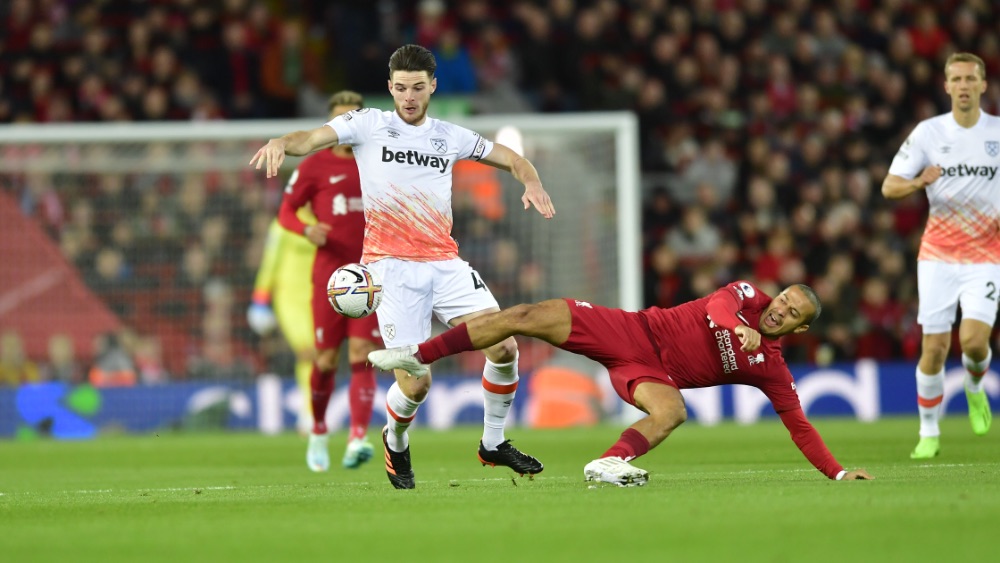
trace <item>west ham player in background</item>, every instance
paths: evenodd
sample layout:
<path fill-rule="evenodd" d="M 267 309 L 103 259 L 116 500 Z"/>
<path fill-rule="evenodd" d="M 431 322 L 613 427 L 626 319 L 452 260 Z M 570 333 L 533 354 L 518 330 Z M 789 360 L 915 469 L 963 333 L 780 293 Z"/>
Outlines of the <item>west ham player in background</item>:
<path fill-rule="evenodd" d="M 339 315 L 329 303 L 326 289 L 328 279 L 339 266 L 361 260 L 365 223 L 359 174 L 351 146 L 337 145 L 305 158 L 289 179 L 278 217 L 281 226 L 304 237 L 318 248 L 312 270 L 312 311 L 317 352 L 310 379 L 313 424 L 307 451 L 307 465 L 315 472 L 329 469 L 328 432 L 324 417 L 334 388 L 334 378 L 339 362 L 341 345 L 346 337 L 351 377 L 349 390 L 350 412 L 350 433 L 342 463 L 345 468 L 356 468 L 373 456 L 374 447 L 365 437 L 372 413 L 375 388 L 374 370 L 366 362 L 367 354 L 382 344 L 375 317 L 352 319 Z M 329 104 L 332 118 L 363 107 L 363 97 L 355 92 L 343 91 L 332 95 Z M 317 219 L 316 225 L 306 225 L 295 213 L 304 206 L 310 206 Z"/>
<path fill-rule="evenodd" d="M 931 207 L 918 256 L 919 323 L 923 331 L 921 355 L 916 372 L 918 403 L 920 418 L 919 441 L 910 458 L 929 459 L 940 453 L 939 422 L 943 410 L 944 364 L 949 352 L 957 308 L 962 307 L 959 337 L 966 374 L 964 383 L 972 429 L 976 435 L 986 435 L 991 423 L 991 410 L 982 382 L 992 357 L 989 341 L 1000 297 L 1000 192 L 997 175 L 1000 164 L 1000 118 L 981 112 L 979 99 L 987 87 L 984 61 L 971 53 L 957 53 L 946 59 L 944 88 L 951 98 L 952 111 L 920 122 L 896 154 L 882 187 L 884 197 L 898 199 L 924 189 Z"/>
<path fill-rule="evenodd" d="M 450 237 L 453 223 L 451 204 L 453 166 L 457 159 L 472 159 L 509 172 L 526 187 L 522 199 L 525 209 L 534 206 L 546 219 L 554 216 L 554 208 L 532 163 L 509 148 L 456 125 L 426 116 L 430 98 L 436 87 L 436 62 L 431 51 L 417 45 L 404 45 L 390 56 L 388 88 L 394 99 L 395 111 L 359 110 L 345 114 L 314 130 L 294 132 L 271 140 L 252 157 L 250 165 L 265 166 L 267 177 L 275 176 L 286 154 L 301 155 L 338 142 L 353 145 L 361 177 L 367 223 L 362 261 L 378 272 L 383 280 L 383 300 L 376 314 L 387 346 L 398 347 L 424 342 L 430 335 L 433 316 L 452 326 L 499 309 L 497 302 L 475 270 L 458 256 L 457 243 Z M 484 430 L 477 457 L 483 464 L 507 466 L 522 474 L 537 474 L 544 468 L 538 460 L 517 450 L 504 437 L 504 424 L 518 384 L 516 341 L 509 337 L 484 350 L 487 360 L 482 379 L 484 398 Z M 413 377 L 404 371 L 396 371 L 396 381 L 387 392 L 386 407 L 388 424 L 382 433 L 388 479 L 395 488 L 408 489 L 416 486 L 410 460 L 407 430 L 430 389 L 431 377 Z"/>
<path fill-rule="evenodd" d="M 583 355 L 605 365 L 618 396 L 649 415 L 632 425 L 610 449 L 584 467 L 585 479 L 627 486 L 644 485 L 649 473 L 628 463 L 658 445 L 687 418 L 681 389 L 709 387 L 726 384 L 741 384 L 756 387 L 766 395 L 804 456 L 827 477 L 838 480 L 872 479 L 864 470 L 847 471 L 838 463 L 803 413 L 792 377 L 781 354 L 779 338 L 786 334 L 804 332 L 821 311 L 819 301 L 811 287 L 794 284 L 772 299 L 750 283 L 741 280 L 719 289 L 709 296 L 667 309 L 654 307 L 640 312 L 628 312 L 571 299 L 554 299 L 531 305 L 519 305 L 501 312 L 473 319 L 419 345 L 371 352 L 369 359 L 381 369 L 405 369 L 418 376 L 435 360 L 467 350 L 480 349 L 515 335 L 532 336 L 571 352 Z"/>

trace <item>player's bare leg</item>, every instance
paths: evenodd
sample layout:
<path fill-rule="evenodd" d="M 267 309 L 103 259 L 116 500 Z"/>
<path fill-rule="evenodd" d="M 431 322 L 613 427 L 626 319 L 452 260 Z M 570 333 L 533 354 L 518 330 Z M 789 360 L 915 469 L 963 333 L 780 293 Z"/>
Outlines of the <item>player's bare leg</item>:
<path fill-rule="evenodd" d="M 319 351 L 314 361 L 310 379 L 311 401 L 313 417 L 313 427 L 309 437 L 306 459 L 308 467 L 315 472 L 323 472 L 329 470 L 329 459 L 328 446 L 329 436 L 325 418 L 328 405 L 334 389 L 336 368 L 339 362 L 339 349 L 327 349 Z"/>
<path fill-rule="evenodd" d="M 677 427 L 687 419 L 686 407 L 682 396 L 677 389 L 669 385 L 651 382 L 643 382 L 638 384 L 633 392 L 633 403 L 648 415 L 623 432 L 618 441 L 599 458 L 588 463 L 584 469 L 585 480 L 606 482 L 622 486 L 642 486 L 648 481 L 648 472 L 630 464 L 631 460 L 643 455 L 663 441 Z"/>
<path fill-rule="evenodd" d="M 940 453 L 940 436 L 939 421 L 941 416 L 944 387 L 944 363 L 950 348 L 951 332 L 923 335 L 921 356 L 916 372 L 918 407 L 920 418 L 920 440 L 910 455 L 911 459 L 931 459 Z"/>
<path fill-rule="evenodd" d="M 350 413 L 350 427 L 347 444 L 342 461 L 343 467 L 350 469 L 358 468 L 374 456 L 374 447 L 366 435 L 372 414 L 374 396 L 376 388 L 374 369 L 367 362 L 367 355 L 377 347 L 373 341 L 362 338 L 348 338 L 348 358 L 351 370 L 351 377 L 349 391 Z"/>
<path fill-rule="evenodd" d="M 572 326 L 572 316 L 564 299 L 554 299 L 535 304 L 521 304 L 499 312 L 490 313 L 473 318 L 419 345 L 383 350 L 377 350 L 369 354 L 369 361 L 382 370 L 404 369 L 415 376 L 421 377 L 430 364 L 439 359 L 466 351 L 486 349 L 516 335 L 533 337 L 557 346 L 563 344 L 569 337 Z"/>
<path fill-rule="evenodd" d="M 985 435 L 989 430 L 991 423 L 991 409 L 982 381 L 989 368 L 992 357 L 989 341 L 992 330 L 992 326 L 984 322 L 973 319 L 963 319 L 960 325 L 959 334 L 962 351 L 962 363 L 966 370 L 964 381 L 964 386 L 968 404 L 968 412 L 973 432 L 977 435 Z"/>

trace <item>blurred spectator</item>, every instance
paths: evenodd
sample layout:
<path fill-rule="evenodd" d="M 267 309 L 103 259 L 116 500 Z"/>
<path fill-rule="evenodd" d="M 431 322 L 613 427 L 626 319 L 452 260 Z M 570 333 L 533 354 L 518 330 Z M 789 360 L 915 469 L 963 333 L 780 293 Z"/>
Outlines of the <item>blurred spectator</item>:
<path fill-rule="evenodd" d="M 437 86 L 435 93 L 444 95 L 470 93 L 477 90 L 476 73 L 469 53 L 461 43 L 458 31 L 453 28 L 448 28 L 441 31 L 438 38 L 437 45 L 433 50 L 437 63 L 437 68 L 435 75 Z"/>
<path fill-rule="evenodd" d="M 52 336 L 48 343 L 48 362 L 42 367 L 43 379 L 47 381 L 56 381 L 72 385 L 76 385 L 86 381 L 85 373 L 82 364 L 77 360 L 74 342 L 68 335 L 60 333 Z"/>
<path fill-rule="evenodd" d="M 294 20 L 284 21 L 280 29 L 280 33 L 265 44 L 261 60 L 261 83 L 262 93 L 266 96 L 267 116 L 272 118 L 296 116 L 299 96 L 307 89 L 313 92 L 319 91 L 321 87 L 319 62 L 307 45 L 302 22 Z"/>
<path fill-rule="evenodd" d="M 39 366 L 25 356 L 22 336 L 13 330 L 6 330 L 0 337 L 0 386 L 16 386 L 26 383 L 34 383 L 41 380 Z"/>
<path fill-rule="evenodd" d="M 721 237 L 717 228 L 708 222 L 705 210 L 697 206 L 690 206 L 684 212 L 680 225 L 674 227 L 667 233 L 665 242 L 683 263 L 690 265 L 702 264 L 713 257 L 721 243 Z"/>
<path fill-rule="evenodd" d="M 234 341 L 232 329 L 233 294 L 231 288 L 224 282 L 218 279 L 213 279 L 204 286 L 204 294 L 205 312 L 201 325 L 202 330 L 201 347 L 189 360 L 188 377 L 195 379 L 222 379 L 245 380 L 255 376 L 255 366 L 247 356 L 245 351 Z"/>
<path fill-rule="evenodd" d="M 113 333 L 109 333 L 99 336 L 95 343 L 95 359 L 93 365 L 89 370 L 88 377 L 89 382 L 96 387 L 118 387 L 135 385 L 137 378 L 135 367 L 130 355 L 123 342 L 120 335 Z"/>

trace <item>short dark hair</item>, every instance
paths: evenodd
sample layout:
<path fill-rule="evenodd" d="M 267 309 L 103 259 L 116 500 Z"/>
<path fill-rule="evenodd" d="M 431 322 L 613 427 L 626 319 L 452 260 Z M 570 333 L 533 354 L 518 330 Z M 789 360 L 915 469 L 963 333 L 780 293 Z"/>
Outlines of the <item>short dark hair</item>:
<path fill-rule="evenodd" d="M 389 74 L 391 79 L 394 72 L 399 71 L 408 71 L 415 72 L 426 71 L 432 79 L 436 70 L 436 59 L 431 51 L 419 45 L 413 44 L 407 44 L 397 49 L 391 56 L 389 60 Z"/>
<path fill-rule="evenodd" d="M 820 316 L 822 309 L 822 305 L 816 292 L 811 287 L 804 284 L 795 284 L 803 293 L 814 307 L 815 311 L 810 317 L 806 319 L 804 324 L 811 324 Z"/>
<path fill-rule="evenodd" d="M 349 90 L 343 90 L 333 94 L 328 100 L 327 111 L 332 111 L 335 106 L 339 106 L 356 105 L 363 109 L 364 105 L 364 100 L 362 95 L 356 92 Z"/>

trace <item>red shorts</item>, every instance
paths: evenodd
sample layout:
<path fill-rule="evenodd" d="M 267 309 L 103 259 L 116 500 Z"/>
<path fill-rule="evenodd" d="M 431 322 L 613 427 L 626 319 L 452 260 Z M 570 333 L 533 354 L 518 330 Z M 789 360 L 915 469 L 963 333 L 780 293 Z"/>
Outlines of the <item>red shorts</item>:
<path fill-rule="evenodd" d="M 559 348 L 585 356 L 600 363 L 608 369 L 613 387 L 621 398 L 634 406 L 633 391 L 640 382 L 648 381 L 678 388 L 661 363 L 658 351 L 647 323 L 639 314 L 592 304 L 572 299 L 566 299 L 572 316 L 572 327 L 570 337 Z"/>
<path fill-rule="evenodd" d="M 314 264 L 312 308 L 314 327 L 315 345 L 317 350 L 338 349 L 346 338 L 354 338 L 367 339 L 375 343 L 380 348 L 384 345 L 379 330 L 377 316 L 373 314 L 359 319 L 354 319 L 341 315 L 335 311 L 328 298 L 326 288 L 326 284 L 336 267 L 325 265 L 318 259 Z"/>

